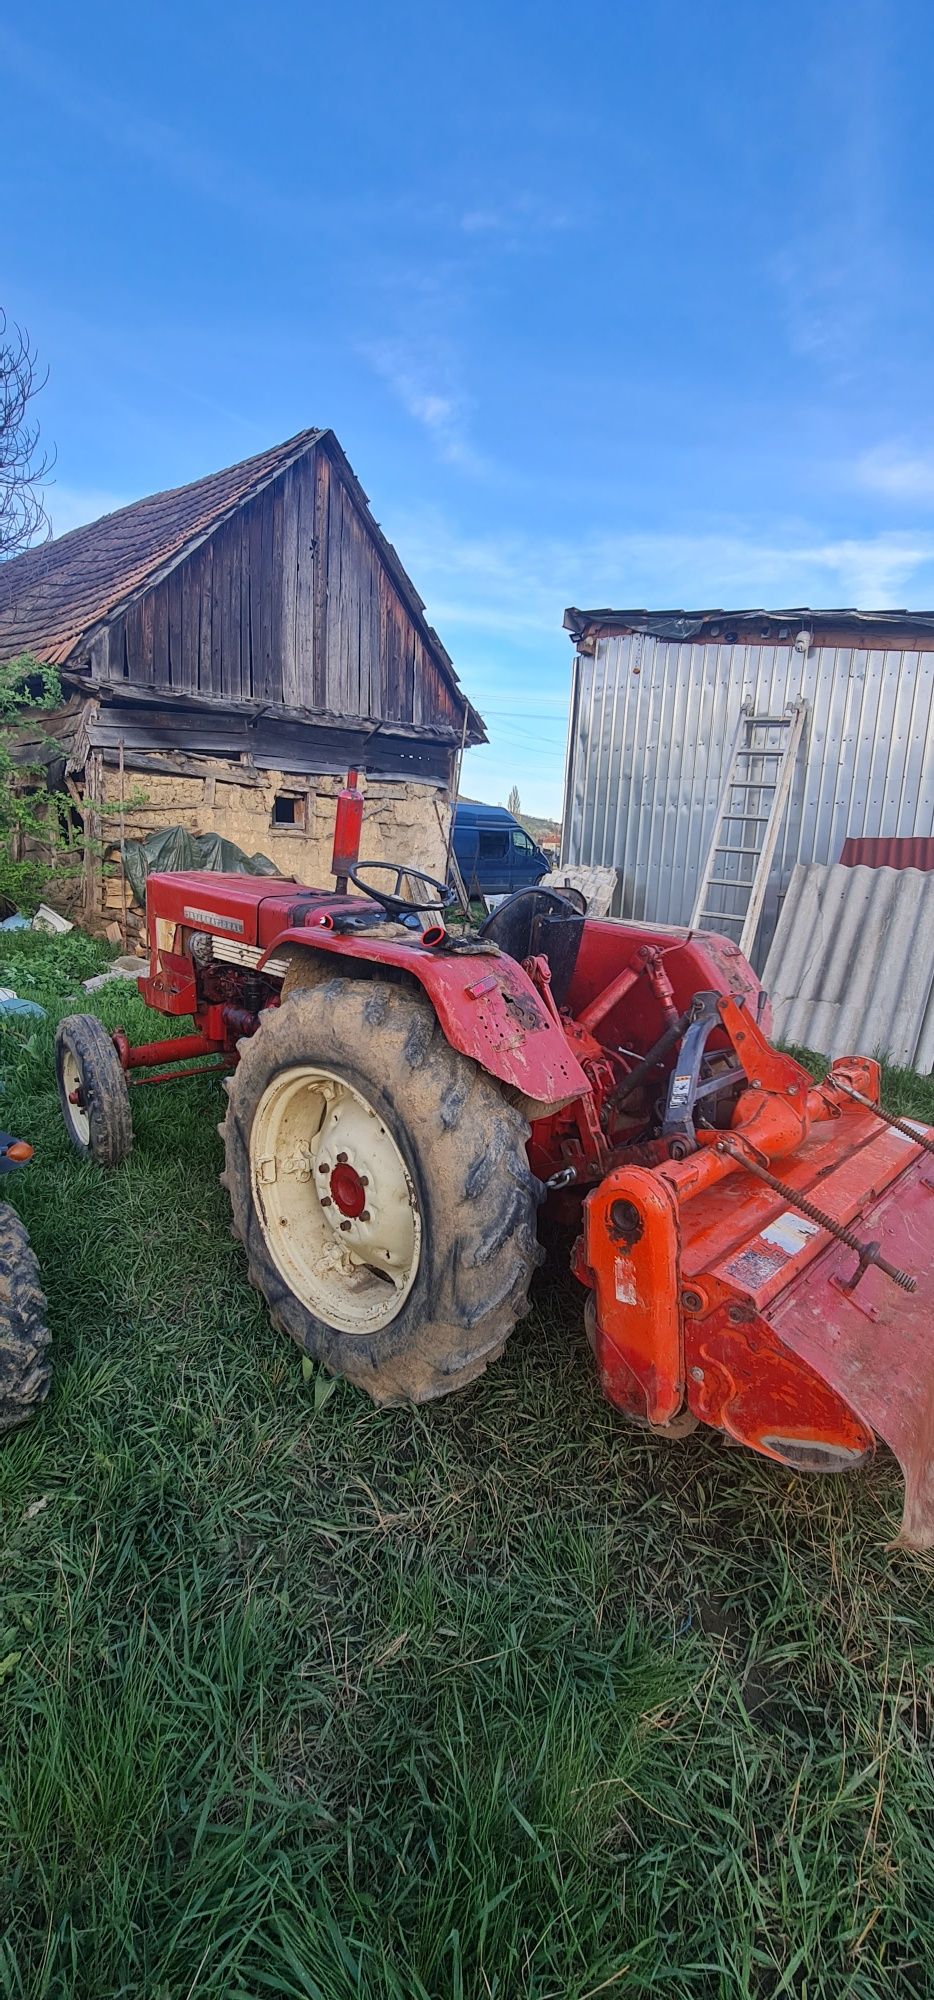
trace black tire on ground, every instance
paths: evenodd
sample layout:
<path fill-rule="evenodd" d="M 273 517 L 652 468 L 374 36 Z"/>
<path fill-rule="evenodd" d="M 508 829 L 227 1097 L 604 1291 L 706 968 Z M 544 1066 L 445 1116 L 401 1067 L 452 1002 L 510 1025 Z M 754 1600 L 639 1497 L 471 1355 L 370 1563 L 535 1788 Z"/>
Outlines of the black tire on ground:
<path fill-rule="evenodd" d="M 529 1282 L 542 1256 L 536 1237 L 536 1209 L 542 1191 L 526 1160 L 527 1123 L 494 1079 L 448 1044 L 430 1002 L 421 994 L 383 980 L 331 977 L 263 1015 L 257 1035 L 240 1045 L 243 1059 L 227 1086 L 230 1104 L 222 1127 L 227 1160 L 222 1178 L 231 1196 L 234 1232 L 246 1245 L 251 1280 L 266 1298 L 273 1321 L 319 1364 L 363 1388 L 379 1403 L 426 1401 L 467 1385 L 499 1356 L 516 1322 L 527 1311 Z M 352 1087 L 385 1125 L 414 1186 L 421 1226 L 421 1248 L 410 1291 L 392 1319 L 373 1330 L 342 1332 L 316 1314 L 294 1293 L 273 1257 L 254 1197 L 250 1164 L 251 1129 L 264 1095 L 283 1073 L 317 1063 Z"/>
<path fill-rule="evenodd" d="M 78 1153 L 104 1167 L 117 1166 L 129 1153 L 133 1144 L 132 1118 L 126 1077 L 115 1048 L 103 1024 L 93 1015 L 72 1015 L 59 1022 L 55 1046 L 55 1065 L 60 1103 L 67 1132 Z M 72 1103 L 70 1093 L 78 1085 L 81 1103 Z"/>
<path fill-rule="evenodd" d="M 46 1303 L 40 1284 L 38 1267 L 24 1224 L 11 1206 L 0 1202 L 0 1434 L 27 1421 L 47 1396 L 51 1377 L 49 1354 L 51 1339 L 46 1323 Z"/>

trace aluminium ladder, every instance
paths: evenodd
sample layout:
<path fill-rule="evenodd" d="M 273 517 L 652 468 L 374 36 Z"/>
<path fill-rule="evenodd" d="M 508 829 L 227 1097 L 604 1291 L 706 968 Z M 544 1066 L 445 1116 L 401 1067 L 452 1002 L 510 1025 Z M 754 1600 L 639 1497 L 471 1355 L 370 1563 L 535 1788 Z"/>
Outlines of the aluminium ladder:
<path fill-rule="evenodd" d="M 799 744 L 807 715 L 808 703 L 798 698 L 781 715 L 757 714 L 744 704 L 730 754 L 714 827 L 690 920 L 691 927 L 725 929 L 748 958 L 754 944 L 774 854 L 787 807 Z"/>

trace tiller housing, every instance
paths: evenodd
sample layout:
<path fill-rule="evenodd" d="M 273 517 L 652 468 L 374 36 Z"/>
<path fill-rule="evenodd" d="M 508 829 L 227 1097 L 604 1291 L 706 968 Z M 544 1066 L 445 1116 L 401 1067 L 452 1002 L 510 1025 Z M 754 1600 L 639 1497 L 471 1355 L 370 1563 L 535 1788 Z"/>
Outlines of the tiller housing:
<path fill-rule="evenodd" d="M 59 1029 L 59 1083 L 65 1119 L 78 1149 L 113 1165 L 131 1145 L 128 1083 L 162 1081 L 194 1056 L 234 1069 L 223 1136 L 235 1227 L 274 1318 L 318 1362 L 364 1386 L 378 1400 L 426 1399 L 474 1379 L 499 1352 L 525 1305 L 538 1258 L 537 1217 L 576 1225 L 573 1269 L 587 1292 L 586 1321 L 603 1393 L 630 1421 L 671 1438 L 703 1423 L 795 1471 L 836 1471 L 865 1463 L 882 1437 L 905 1473 L 904 1543 L 934 1546 L 934 1376 L 929 1339 L 934 1247 L 934 1134 L 881 1112 L 878 1065 L 859 1056 L 836 1062 L 821 1085 L 767 1040 L 768 1004 L 746 959 L 722 937 L 587 918 L 570 898 L 540 890 L 520 891 L 475 933 L 451 935 L 442 922 L 450 892 L 412 870 L 360 865 L 342 852 L 340 872 L 365 896 L 309 889 L 293 881 L 192 874 L 150 876 L 147 901 L 150 965 L 139 991 L 155 1011 L 194 1020 L 194 1032 L 134 1047 L 90 1017 L 73 1017 Z"/>

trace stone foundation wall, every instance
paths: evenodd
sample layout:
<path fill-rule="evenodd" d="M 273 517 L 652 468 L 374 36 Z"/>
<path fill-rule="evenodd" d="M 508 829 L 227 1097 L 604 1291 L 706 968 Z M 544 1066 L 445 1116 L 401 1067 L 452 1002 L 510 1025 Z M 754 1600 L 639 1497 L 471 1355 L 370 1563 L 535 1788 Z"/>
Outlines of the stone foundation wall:
<path fill-rule="evenodd" d="M 333 887 L 330 866 L 336 798 L 343 781 L 335 776 L 299 779 L 292 774 L 251 771 L 248 783 L 237 766 L 218 764 L 208 777 L 189 777 L 125 771 L 123 796 L 132 802 L 145 794 L 145 802 L 132 805 L 125 812 L 126 839 L 143 839 L 172 825 L 182 825 L 197 834 L 217 833 L 237 844 L 246 854 L 264 853 L 282 873 L 313 887 Z M 424 784 L 375 780 L 366 783 L 360 859 L 401 860 L 438 877 L 443 877 L 450 810 L 443 789 Z M 119 773 L 107 765 L 101 770 L 99 795 L 107 811 L 100 817 L 105 849 L 100 913 L 105 920 L 120 919 L 123 905 L 122 871 L 119 864 Z M 276 825 L 272 818 L 277 797 L 296 800 L 297 825 Z M 132 909 L 132 895 L 127 884 L 127 901 Z"/>

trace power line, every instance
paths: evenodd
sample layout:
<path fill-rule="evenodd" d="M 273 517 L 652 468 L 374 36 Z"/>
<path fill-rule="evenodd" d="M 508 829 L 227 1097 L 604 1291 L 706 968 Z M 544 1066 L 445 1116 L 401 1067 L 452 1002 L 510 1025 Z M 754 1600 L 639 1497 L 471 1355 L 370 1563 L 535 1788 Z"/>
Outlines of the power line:
<path fill-rule="evenodd" d="M 527 709 L 516 711 L 505 710 L 482 703 L 483 709 L 486 714 L 502 717 L 521 720 L 527 717 L 538 717 L 561 726 L 566 726 L 566 719 L 559 712 L 531 706 Z"/>

